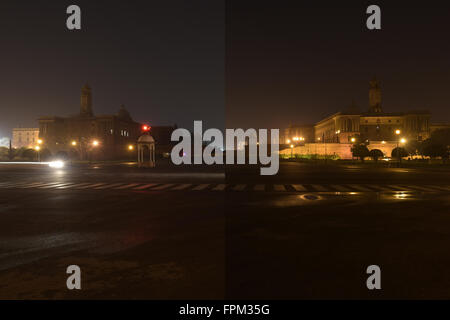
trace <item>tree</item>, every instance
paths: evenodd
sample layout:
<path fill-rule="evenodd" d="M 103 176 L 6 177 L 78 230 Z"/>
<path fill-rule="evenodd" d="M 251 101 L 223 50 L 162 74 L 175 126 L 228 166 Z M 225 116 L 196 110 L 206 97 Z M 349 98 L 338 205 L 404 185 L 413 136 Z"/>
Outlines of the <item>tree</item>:
<path fill-rule="evenodd" d="M 37 155 L 36 151 L 33 149 L 27 149 L 23 151 L 22 156 L 27 159 L 27 160 L 32 161 L 36 159 Z"/>
<path fill-rule="evenodd" d="M 434 143 L 431 141 L 427 140 L 424 144 L 422 150 L 423 155 L 428 156 L 431 158 L 442 157 L 443 159 L 448 157 L 448 151 L 445 145 Z"/>
<path fill-rule="evenodd" d="M 440 129 L 432 132 L 431 137 L 423 142 L 421 150 L 423 155 L 428 156 L 432 158 L 441 157 L 445 159 L 449 158 L 450 152 L 450 129 Z"/>
<path fill-rule="evenodd" d="M 378 149 L 372 149 L 371 151 L 370 149 L 369 155 L 376 163 L 380 157 L 381 159 L 384 155 L 382 151 Z"/>
<path fill-rule="evenodd" d="M 368 147 L 362 144 L 360 145 L 353 145 L 353 147 L 351 149 L 353 156 L 354 157 L 360 158 L 363 163 L 364 159 L 364 158 L 369 156 L 369 152 Z"/>
<path fill-rule="evenodd" d="M 407 157 L 409 155 L 407 151 L 403 148 L 401 147 L 397 147 L 392 150 L 392 155 L 391 153 L 392 158 L 400 158 Z"/>

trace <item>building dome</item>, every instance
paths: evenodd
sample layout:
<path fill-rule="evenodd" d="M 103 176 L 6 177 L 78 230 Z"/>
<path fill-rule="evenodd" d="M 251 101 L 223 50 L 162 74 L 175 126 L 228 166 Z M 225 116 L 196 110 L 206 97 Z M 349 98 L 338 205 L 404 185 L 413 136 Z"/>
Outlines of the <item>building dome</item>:
<path fill-rule="evenodd" d="M 138 140 L 138 143 L 154 143 L 155 141 L 153 137 L 147 134 L 143 134 L 145 135 L 140 136 Z"/>
<path fill-rule="evenodd" d="M 117 115 L 118 115 L 118 117 L 125 119 L 131 119 L 131 117 L 128 111 L 126 110 L 124 105 L 121 105 L 120 109 Z"/>

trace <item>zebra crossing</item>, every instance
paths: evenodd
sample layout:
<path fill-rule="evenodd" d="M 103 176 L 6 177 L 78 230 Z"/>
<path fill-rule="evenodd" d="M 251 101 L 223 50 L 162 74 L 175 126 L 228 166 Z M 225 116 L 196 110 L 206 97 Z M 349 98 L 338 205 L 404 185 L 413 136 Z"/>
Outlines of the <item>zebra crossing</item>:
<path fill-rule="evenodd" d="M 219 192 L 223 191 L 238 192 L 272 192 L 276 193 L 285 192 L 301 193 L 310 192 L 338 192 L 342 193 L 349 192 L 397 192 L 401 191 L 410 192 L 450 192 L 450 185 L 402 185 L 397 184 L 393 185 L 370 184 L 248 184 L 238 183 L 234 184 L 222 183 L 179 183 L 137 182 L 133 183 L 127 182 L 115 182 L 111 183 L 103 182 L 0 182 L 0 189 L 28 189 L 51 190 L 113 190 L 118 191 L 122 190 L 143 191 L 152 191 L 163 192 L 167 191 L 180 192 L 192 191 L 193 192 L 204 191 Z"/>

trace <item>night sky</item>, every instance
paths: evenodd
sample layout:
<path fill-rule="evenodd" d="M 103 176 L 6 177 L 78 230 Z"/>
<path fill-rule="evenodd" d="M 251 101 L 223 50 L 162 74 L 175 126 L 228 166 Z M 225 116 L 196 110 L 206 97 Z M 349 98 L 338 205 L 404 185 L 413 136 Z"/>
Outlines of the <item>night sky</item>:
<path fill-rule="evenodd" d="M 368 93 L 369 81 L 375 74 L 381 82 L 384 112 L 406 111 L 412 109 L 428 109 L 433 113 L 432 120 L 450 122 L 450 43 L 449 39 L 450 21 L 450 8 L 441 1 L 309 1 L 248 1 L 234 0 L 227 3 L 227 126 L 285 127 L 291 123 L 296 124 L 313 123 L 350 105 L 353 98 L 363 111 L 368 110 Z M 381 6 L 382 30 L 371 31 L 366 28 L 366 9 L 371 3 Z"/>
<path fill-rule="evenodd" d="M 0 1 L 0 37 L 1 41 L 0 78 L 0 136 L 10 136 L 12 127 L 37 126 L 37 117 L 44 115 L 59 115 L 64 116 L 79 113 L 81 87 L 87 80 L 93 89 L 93 106 L 95 114 L 107 114 L 116 113 L 123 102 L 135 120 L 155 125 L 176 124 L 180 126 L 191 126 L 194 119 L 204 120 L 206 126 L 223 128 L 224 120 L 224 56 L 225 52 L 224 27 L 224 2 L 205 0 L 186 1 L 182 0 L 109 1 L 43 1 L 34 1 Z M 82 15 L 82 28 L 79 32 L 66 29 L 66 7 L 72 4 L 80 5 Z"/>
<path fill-rule="evenodd" d="M 94 113 L 99 114 L 116 113 L 123 102 L 136 121 L 159 125 L 171 124 L 191 128 L 193 120 L 203 120 L 207 127 L 251 127 L 283 128 L 291 123 L 302 124 L 313 123 L 350 105 L 353 99 L 365 111 L 368 107 L 368 82 L 375 75 L 381 80 L 384 110 L 388 112 L 428 109 L 432 112 L 434 121 L 450 121 L 449 101 L 450 73 L 450 42 L 448 38 L 450 11 L 446 4 L 403 1 L 350 1 L 330 3 L 322 1 L 268 1 L 230 0 L 225 3 L 217 0 L 97 1 L 1 1 L 0 6 L 0 37 L 1 41 L 0 78 L 0 136 L 10 136 L 12 127 L 37 127 L 36 118 L 45 115 L 67 115 L 79 113 L 80 88 L 87 80 L 93 89 Z M 366 7 L 371 4 L 379 4 L 382 10 L 382 31 L 366 30 Z M 71 4 L 80 5 L 82 12 L 82 31 L 66 30 L 66 7 Z"/>

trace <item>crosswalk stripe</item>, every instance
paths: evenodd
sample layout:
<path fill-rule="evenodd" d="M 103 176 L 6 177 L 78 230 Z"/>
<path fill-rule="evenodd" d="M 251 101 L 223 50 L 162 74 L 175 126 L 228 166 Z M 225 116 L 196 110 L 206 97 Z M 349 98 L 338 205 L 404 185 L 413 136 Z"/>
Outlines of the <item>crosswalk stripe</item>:
<path fill-rule="evenodd" d="M 157 187 L 152 188 L 151 190 L 163 190 L 171 187 L 172 186 L 176 185 L 174 184 L 163 184 Z"/>
<path fill-rule="evenodd" d="M 85 185 L 87 184 L 91 184 L 89 183 L 74 183 L 64 186 L 58 187 L 55 189 L 65 189 L 72 188 Z"/>
<path fill-rule="evenodd" d="M 112 184 L 108 184 L 100 186 L 94 188 L 92 189 L 99 190 L 107 189 L 119 186 L 125 184 L 123 183 L 114 183 Z"/>
<path fill-rule="evenodd" d="M 404 186 L 407 187 L 411 189 L 422 191 L 426 191 L 428 192 L 433 191 L 437 191 L 435 190 L 421 186 Z"/>
<path fill-rule="evenodd" d="M 450 191 L 450 187 L 440 186 L 432 186 L 433 188 L 445 191 Z"/>
<path fill-rule="evenodd" d="M 372 186 L 371 184 L 371 188 L 372 187 L 378 190 L 383 191 L 393 191 L 393 189 L 382 185 L 374 185 Z"/>
<path fill-rule="evenodd" d="M 225 184 L 218 184 L 217 186 L 212 189 L 212 190 L 217 191 L 221 191 L 225 190 L 225 189 L 227 185 Z"/>
<path fill-rule="evenodd" d="M 328 191 L 328 189 L 321 185 L 312 185 L 313 188 L 318 191 Z"/>
<path fill-rule="evenodd" d="M 342 185 L 329 185 L 333 188 L 341 192 L 348 192 L 352 190 L 350 189 L 349 188 Z"/>
<path fill-rule="evenodd" d="M 182 190 L 186 189 L 191 186 L 193 185 L 191 184 L 182 184 L 180 185 L 179 185 L 171 189 L 172 190 Z"/>
<path fill-rule="evenodd" d="M 40 189 L 48 189 L 55 188 L 61 186 L 67 185 L 70 183 L 53 183 L 43 186 L 37 187 Z"/>
<path fill-rule="evenodd" d="M 198 191 L 206 189 L 209 185 L 210 184 L 201 184 L 197 186 L 192 189 L 193 190 Z"/>
<path fill-rule="evenodd" d="M 274 191 L 278 191 L 276 192 L 282 191 L 286 191 L 286 190 L 284 185 L 280 185 L 276 184 L 275 186 L 274 184 Z"/>
<path fill-rule="evenodd" d="M 265 191 L 265 185 L 263 184 L 258 184 L 254 186 L 254 190 L 257 191 Z"/>
<path fill-rule="evenodd" d="M 297 191 L 307 191 L 306 187 L 300 184 L 295 184 L 291 186 Z"/>
<path fill-rule="evenodd" d="M 399 191 L 407 191 L 407 188 L 403 187 L 399 185 L 388 185 L 389 187 Z"/>
<path fill-rule="evenodd" d="M 235 191 L 243 191 L 246 187 L 246 185 L 244 184 L 239 184 L 233 187 L 234 192 Z"/>
<path fill-rule="evenodd" d="M 351 185 L 349 186 L 357 190 L 362 191 L 372 191 L 372 192 L 374 191 L 370 189 L 362 186 L 360 185 Z"/>
<path fill-rule="evenodd" d="M 137 186 L 138 185 L 140 184 L 138 183 L 130 183 L 132 184 L 128 184 L 121 186 L 113 188 L 117 190 L 125 189 Z"/>
<path fill-rule="evenodd" d="M 156 183 L 152 183 L 150 184 L 144 184 L 144 185 L 133 188 L 133 190 L 141 190 L 149 188 L 153 186 L 154 186 L 158 185 Z"/>
<path fill-rule="evenodd" d="M 104 183 L 97 183 L 95 184 L 90 184 L 83 186 L 76 187 L 76 189 L 84 189 L 97 187 L 106 184 Z"/>
<path fill-rule="evenodd" d="M 47 182 L 45 183 L 37 183 L 29 185 L 26 185 L 21 188 L 23 188 L 27 189 L 30 188 L 35 188 L 46 185 L 49 183 Z"/>
<path fill-rule="evenodd" d="M 42 184 L 42 182 L 36 183 L 21 182 L 17 182 L 13 183 L 14 182 L 9 182 L 6 186 L 6 187 L 11 188 L 22 188 L 26 186 L 33 185 L 38 185 Z"/>

